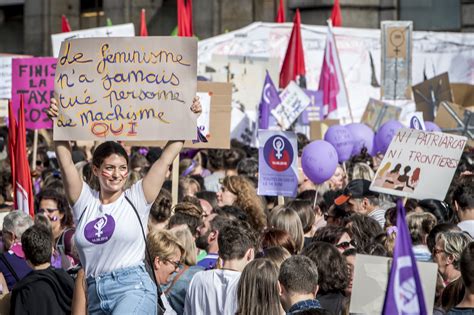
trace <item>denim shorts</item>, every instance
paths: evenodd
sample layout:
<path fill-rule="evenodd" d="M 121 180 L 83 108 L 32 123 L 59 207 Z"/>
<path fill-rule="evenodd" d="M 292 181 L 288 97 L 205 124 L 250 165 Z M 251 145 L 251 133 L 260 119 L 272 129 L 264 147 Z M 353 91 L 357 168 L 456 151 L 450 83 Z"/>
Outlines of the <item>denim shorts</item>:
<path fill-rule="evenodd" d="M 157 311 L 157 289 L 155 284 L 148 274 L 144 265 L 141 265 L 117 270 L 94 277 L 91 276 L 87 278 L 87 289 L 88 309 L 89 315 L 102 314 L 128 314 L 147 314 L 154 315 Z"/>

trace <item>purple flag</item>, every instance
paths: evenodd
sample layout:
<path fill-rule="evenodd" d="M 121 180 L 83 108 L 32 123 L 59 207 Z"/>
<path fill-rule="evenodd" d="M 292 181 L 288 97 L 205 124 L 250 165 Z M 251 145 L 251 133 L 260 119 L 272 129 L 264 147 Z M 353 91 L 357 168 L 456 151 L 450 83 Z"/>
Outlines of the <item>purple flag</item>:
<path fill-rule="evenodd" d="M 405 217 L 405 209 L 400 198 L 397 203 L 397 220 L 398 232 L 396 238 L 393 260 L 387 287 L 382 314 L 413 315 L 417 314 L 422 315 L 426 315 L 427 313 L 421 282 L 413 252 L 411 238 L 407 225 Z"/>
<path fill-rule="evenodd" d="M 259 129 L 267 129 L 272 126 L 276 126 L 277 124 L 276 119 L 270 114 L 272 109 L 275 109 L 281 102 L 278 92 L 267 70 L 261 100 L 259 106 Z"/>

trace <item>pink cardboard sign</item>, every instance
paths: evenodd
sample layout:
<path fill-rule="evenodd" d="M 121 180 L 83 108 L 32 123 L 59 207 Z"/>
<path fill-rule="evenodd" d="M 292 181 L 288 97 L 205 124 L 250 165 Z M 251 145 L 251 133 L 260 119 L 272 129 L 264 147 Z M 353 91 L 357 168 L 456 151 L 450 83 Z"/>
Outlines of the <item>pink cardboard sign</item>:
<path fill-rule="evenodd" d="M 18 112 L 20 105 L 20 98 L 23 94 L 25 109 L 25 114 L 26 128 L 31 129 L 52 129 L 52 123 L 46 115 L 46 110 L 48 109 L 51 97 L 53 97 L 54 89 L 54 82 L 57 59 L 52 57 L 36 57 L 32 58 L 16 58 L 12 60 L 12 101 L 15 112 Z"/>

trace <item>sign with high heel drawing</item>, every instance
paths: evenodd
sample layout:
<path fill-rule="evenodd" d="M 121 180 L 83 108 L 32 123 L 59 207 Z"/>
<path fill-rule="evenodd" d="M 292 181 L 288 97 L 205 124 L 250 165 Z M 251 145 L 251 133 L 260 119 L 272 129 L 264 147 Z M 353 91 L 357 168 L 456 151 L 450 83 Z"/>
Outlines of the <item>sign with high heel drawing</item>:
<path fill-rule="evenodd" d="M 429 199 L 444 200 L 454 174 L 467 141 L 466 137 L 438 132 L 428 132 L 421 130 L 403 128 L 399 130 L 390 144 L 371 185 L 369 190 L 393 195 L 418 199 Z"/>
<path fill-rule="evenodd" d="M 147 140 L 195 140 L 197 135 L 196 115 L 190 109 L 196 93 L 197 81 L 197 40 L 193 38 L 175 37 L 124 37 L 122 38 L 85 38 L 69 40 L 63 42 L 59 53 L 55 79 L 55 95 L 58 103 L 59 113 L 54 122 L 54 140 Z"/>

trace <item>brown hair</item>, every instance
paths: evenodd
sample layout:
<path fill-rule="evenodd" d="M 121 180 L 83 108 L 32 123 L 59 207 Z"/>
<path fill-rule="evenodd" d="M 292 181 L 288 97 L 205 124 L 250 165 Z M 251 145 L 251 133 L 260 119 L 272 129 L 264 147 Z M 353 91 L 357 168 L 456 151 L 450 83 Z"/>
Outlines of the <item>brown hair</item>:
<path fill-rule="evenodd" d="M 243 210 L 249 215 L 249 221 L 253 228 L 258 231 L 263 231 L 266 225 L 266 217 L 263 204 L 260 198 L 257 194 L 255 188 L 249 180 L 242 176 L 230 176 L 224 178 L 222 184 L 225 187 L 232 193 L 236 195 L 237 197 L 233 205 L 239 206 Z"/>
<path fill-rule="evenodd" d="M 302 226 L 301 221 L 297 213 L 293 210 L 289 208 L 284 208 L 277 211 L 272 211 L 270 218 L 270 226 L 288 231 L 292 237 L 295 243 L 296 247 L 296 252 L 299 253 L 303 249 L 304 243 L 304 234 Z"/>
<path fill-rule="evenodd" d="M 280 229 L 275 228 L 271 228 L 265 232 L 262 236 L 261 241 L 261 245 L 262 249 L 264 249 L 275 246 L 284 248 L 290 252 L 290 254 L 296 254 L 297 251 L 295 243 L 292 237 L 288 231 Z"/>
<path fill-rule="evenodd" d="M 267 259 L 259 259 L 251 262 L 246 266 L 241 275 L 238 286 L 237 295 L 238 305 L 237 314 L 242 315 L 258 315 L 262 314 L 275 315 L 279 315 L 281 311 L 278 283 L 279 269 L 275 263 Z"/>

